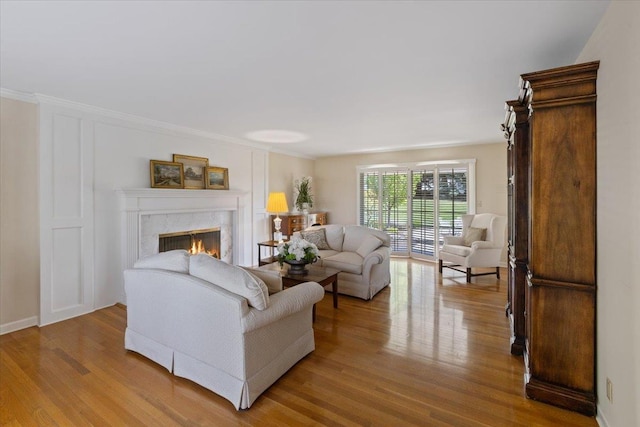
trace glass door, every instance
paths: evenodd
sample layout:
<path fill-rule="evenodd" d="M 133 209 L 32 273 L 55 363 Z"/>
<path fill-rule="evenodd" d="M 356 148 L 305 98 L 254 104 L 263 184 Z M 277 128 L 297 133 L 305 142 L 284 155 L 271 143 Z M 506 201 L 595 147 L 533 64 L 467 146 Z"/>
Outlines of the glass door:
<path fill-rule="evenodd" d="M 444 243 L 443 235 L 456 235 L 458 236 L 462 234 L 462 222 L 461 215 L 468 214 L 468 171 L 467 167 L 441 167 L 438 171 L 438 185 L 437 207 L 439 246 L 440 248 Z"/>
<path fill-rule="evenodd" d="M 461 215 L 469 213 L 469 206 L 474 207 L 474 191 L 475 161 L 453 161 L 444 163 L 428 162 L 403 166 L 372 168 L 363 167 L 358 171 L 359 177 L 359 224 L 385 231 L 391 236 L 391 253 L 398 255 L 407 255 L 418 258 L 436 259 L 444 240 L 443 235 L 460 235 L 462 231 Z"/>
<path fill-rule="evenodd" d="M 435 169 L 411 170 L 412 195 L 411 208 L 411 256 L 434 258 L 436 253 L 436 224 L 435 220 L 436 214 L 435 198 L 437 193 L 437 189 L 435 185 Z"/>
<path fill-rule="evenodd" d="M 378 171 L 360 172 L 359 205 L 359 224 L 371 228 L 378 229 L 382 229 L 382 225 L 380 219 L 380 175 Z"/>
<path fill-rule="evenodd" d="M 382 229 L 390 235 L 391 239 L 391 250 L 393 254 L 404 255 L 408 254 L 408 219 L 409 215 L 408 206 L 408 172 L 405 170 L 393 170 L 389 171 L 385 171 L 381 174 L 382 188 L 381 207 Z"/>

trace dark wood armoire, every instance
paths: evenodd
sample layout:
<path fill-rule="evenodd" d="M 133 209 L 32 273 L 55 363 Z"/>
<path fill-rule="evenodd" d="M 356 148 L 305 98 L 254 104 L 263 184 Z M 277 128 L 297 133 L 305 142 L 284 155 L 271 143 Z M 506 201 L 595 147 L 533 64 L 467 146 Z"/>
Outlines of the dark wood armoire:
<path fill-rule="evenodd" d="M 509 287 L 507 309 L 512 331 L 511 350 L 513 354 L 524 353 L 526 395 L 531 398 L 590 415 L 595 414 L 596 286 L 596 81 L 599 61 L 521 75 L 519 99 L 507 102 L 507 113 L 503 126 L 508 142 Z"/>
<path fill-rule="evenodd" d="M 530 92 L 525 90 L 520 95 L 518 100 L 507 101 L 505 121 L 502 126 L 508 143 L 508 232 L 507 244 L 508 266 L 508 299 L 506 312 L 510 322 L 511 336 L 511 354 L 520 355 L 524 354 L 526 333 L 525 320 L 525 298 L 527 271 L 529 194 L 528 170 L 529 166 L 529 111 L 526 99 Z"/>

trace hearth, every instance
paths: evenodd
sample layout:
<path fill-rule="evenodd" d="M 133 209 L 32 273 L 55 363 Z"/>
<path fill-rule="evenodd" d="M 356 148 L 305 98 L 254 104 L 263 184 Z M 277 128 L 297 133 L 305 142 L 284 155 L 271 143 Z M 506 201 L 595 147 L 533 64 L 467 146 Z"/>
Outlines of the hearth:
<path fill-rule="evenodd" d="M 215 228 L 203 229 L 160 234 L 159 235 L 159 252 L 164 252 L 172 250 L 181 249 L 188 250 L 191 254 L 206 253 L 220 259 L 220 226 Z"/>

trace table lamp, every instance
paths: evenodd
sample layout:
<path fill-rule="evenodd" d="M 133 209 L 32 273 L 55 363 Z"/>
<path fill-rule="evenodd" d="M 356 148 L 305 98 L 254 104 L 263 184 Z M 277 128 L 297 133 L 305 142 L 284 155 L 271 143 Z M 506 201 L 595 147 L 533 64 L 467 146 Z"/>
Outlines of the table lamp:
<path fill-rule="evenodd" d="M 274 220 L 274 228 L 273 239 L 279 242 L 283 242 L 282 235 L 280 230 L 282 219 L 279 218 L 279 213 L 285 213 L 289 211 L 288 207 L 285 192 L 273 192 L 269 194 L 266 210 L 268 213 L 272 213 L 276 214 L 276 218 Z"/>

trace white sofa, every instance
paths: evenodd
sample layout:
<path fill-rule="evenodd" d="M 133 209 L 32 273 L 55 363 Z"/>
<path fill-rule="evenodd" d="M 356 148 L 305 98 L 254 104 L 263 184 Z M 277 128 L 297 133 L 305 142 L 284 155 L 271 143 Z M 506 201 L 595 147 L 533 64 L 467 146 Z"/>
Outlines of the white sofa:
<path fill-rule="evenodd" d="M 241 268 L 229 265 L 206 255 L 189 256 L 186 251 L 172 251 L 155 255 L 138 261 L 134 268 L 124 271 L 127 311 L 127 326 L 125 336 L 125 348 L 139 353 L 158 363 L 177 376 L 189 379 L 231 401 L 237 409 L 249 408 L 259 395 L 302 358 L 315 349 L 314 335 L 312 327 L 312 306 L 324 297 L 324 289 L 316 282 L 308 282 L 283 290 L 279 273 L 249 269 L 259 275 L 262 281 Z"/>
<path fill-rule="evenodd" d="M 340 270 L 338 275 L 339 293 L 357 297 L 367 300 L 371 299 L 381 290 L 390 284 L 390 236 L 385 232 L 357 225 L 332 225 L 314 226 L 294 234 L 314 243 L 318 246 L 320 254 L 319 265 Z M 331 284 L 325 288 L 331 292 Z"/>

